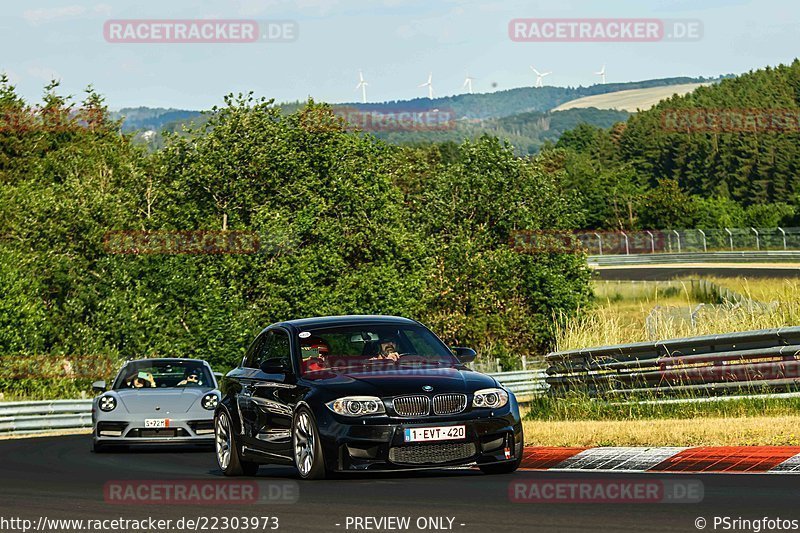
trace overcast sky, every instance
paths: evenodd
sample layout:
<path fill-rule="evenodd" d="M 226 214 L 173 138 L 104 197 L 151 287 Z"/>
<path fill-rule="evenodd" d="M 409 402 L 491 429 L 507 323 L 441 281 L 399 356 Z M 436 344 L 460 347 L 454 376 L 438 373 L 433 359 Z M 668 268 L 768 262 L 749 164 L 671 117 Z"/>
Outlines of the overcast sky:
<path fill-rule="evenodd" d="M 799 54 L 800 4 L 797 0 L 563 0 L 543 1 L 369 0 L 178 0 L 34 1 L 4 4 L 0 22 L 0 69 L 8 74 L 25 97 L 36 102 L 49 78 L 61 79 L 65 93 L 78 95 L 91 83 L 106 97 L 112 109 L 138 105 L 202 109 L 221 103 L 223 94 L 248 90 L 284 102 L 310 97 L 331 102 L 358 101 L 360 94 L 355 88 L 361 68 L 368 83 L 368 99 L 378 101 L 426 96 L 426 89 L 417 87 L 432 73 L 436 96 L 460 93 L 467 72 L 472 76 L 475 93 L 533 85 L 536 79 L 529 66 L 554 73 L 545 80 L 551 85 L 589 85 L 600 81 L 593 73 L 606 63 L 608 83 L 685 75 L 704 76 L 741 72 L 790 61 Z M 518 43 L 508 37 L 508 22 L 516 18 L 631 18 L 700 19 L 703 23 L 703 39 L 692 42 L 624 43 Z M 172 44 L 109 43 L 102 31 L 108 19 L 211 19 L 295 20 L 299 30 L 296 41 L 283 43 Z"/>

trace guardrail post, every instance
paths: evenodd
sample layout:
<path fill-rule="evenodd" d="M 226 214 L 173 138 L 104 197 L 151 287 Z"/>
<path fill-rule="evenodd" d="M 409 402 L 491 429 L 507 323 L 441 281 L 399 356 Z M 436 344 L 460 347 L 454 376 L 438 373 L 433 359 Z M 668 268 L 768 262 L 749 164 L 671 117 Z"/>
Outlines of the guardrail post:
<path fill-rule="evenodd" d="M 703 245 L 704 253 L 707 253 L 707 244 L 706 235 L 704 231 L 700 229 L 698 229 L 699 233 L 702 235 L 703 239 Z"/>
<path fill-rule="evenodd" d="M 776 228 L 782 233 L 783 241 L 783 250 L 785 251 L 787 250 L 787 246 L 786 233 L 781 227 Z"/>
<path fill-rule="evenodd" d="M 728 228 L 724 228 L 724 230 L 728 233 L 730 242 L 730 250 L 732 251 L 734 250 L 733 241 L 733 237 L 732 233 Z"/>
<path fill-rule="evenodd" d="M 751 227 L 750 229 L 755 233 L 756 237 L 756 245 L 757 251 L 760 251 L 760 244 L 759 233 L 755 228 Z"/>
<path fill-rule="evenodd" d="M 522 366 L 522 370 L 525 371 L 527 370 L 527 363 L 526 356 L 523 355 L 521 359 Z"/>
<path fill-rule="evenodd" d="M 678 253 L 681 253 L 681 247 L 680 234 L 676 231 L 678 230 L 672 230 L 675 235 L 676 235 L 677 239 Z"/>
<path fill-rule="evenodd" d="M 625 240 L 626 255 L 630 255 L 629 244 L 629 240 L 627 235 L 624 231 L 620 231 L 620 232 L 623 236 Z"/>
<path fill-rule="evenodd" d="M 599 233 L 594 232 L 596 233 L 593 234 L 597 237 L 599 245 L 599 255 L 603 256 L 603 249 L 602 238 Z"/>
<path fill-rule="evenodd" d="M 650 236 L 651 246 L 651 253 L 655 253 L 655 248 L 654 237 L 651 231 L 646 231 L 646 233 Z"/>

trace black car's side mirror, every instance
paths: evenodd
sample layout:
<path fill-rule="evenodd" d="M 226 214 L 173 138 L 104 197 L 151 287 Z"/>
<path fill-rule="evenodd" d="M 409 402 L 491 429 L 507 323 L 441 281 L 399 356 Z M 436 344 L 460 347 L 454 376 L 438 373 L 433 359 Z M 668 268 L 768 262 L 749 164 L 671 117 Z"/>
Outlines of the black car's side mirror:
<path fill-rule="evenodd" d="M 100 380 L 93 383 L 92 386 L 93 391 L 101 393 L 106 391 L 107 390 L 107 386 L 105 381 L 104 380 Z"/>
<path fill-rule="evenodd" d="M 452 350 L 456 357 L 464 364 L 473 362 L 477 355 L 476 351 L 470 348 L 464 347 L 453 347 Z"/>
<path fill-rule="evenodd" d="M 284 359 L 280 358 L 273 358 L 271 359 L 267 359 L 261 362 L 260 366 L 260 370 L 264 373 L 269 374 L 289 374 L 289 369 Z"/>

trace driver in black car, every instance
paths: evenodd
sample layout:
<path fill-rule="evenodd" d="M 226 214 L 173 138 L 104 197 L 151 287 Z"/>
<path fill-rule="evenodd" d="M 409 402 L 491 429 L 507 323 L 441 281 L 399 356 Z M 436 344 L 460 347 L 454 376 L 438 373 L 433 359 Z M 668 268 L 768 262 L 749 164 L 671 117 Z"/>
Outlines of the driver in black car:
<path fill-rule="evenodd" d="M 397 343 L 394 339 L 386 338 L 380 341 L 378 354 L 371 359 L 376 360 L 386 360 L 399 361 L 400 354 L 397 348 Z"/>

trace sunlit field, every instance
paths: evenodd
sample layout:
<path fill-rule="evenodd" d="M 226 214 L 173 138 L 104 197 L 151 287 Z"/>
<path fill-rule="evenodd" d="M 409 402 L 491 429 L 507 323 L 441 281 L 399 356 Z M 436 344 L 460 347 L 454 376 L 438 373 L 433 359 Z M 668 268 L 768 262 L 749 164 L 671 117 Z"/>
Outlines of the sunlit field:
<path fill-rule="evenodd" d="M 577 317 L 561 321 L 557 334 L 557 349 L 562 350 L 700 335 L 800 325 L 800 283 L 796 281 L 772 280 L 715 279 L 715 284 L 737 291 L 740 295 L 765 305 L 724 305 L 699 294 L 691 282 L 658 282 L 638 283 L 594 282 L 596 300 L 594 306 L 581 312 Z M 647 318 L 652 313 L 658 315 L 658 320 Z M 661 312 L 653 313 L 656 307 L 662 308 Z M 689 319 L 694 313 L 694 320 Z"/>

